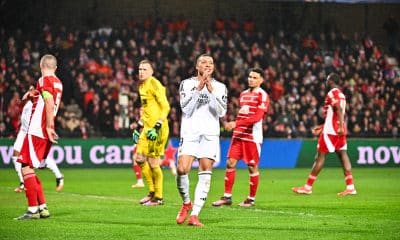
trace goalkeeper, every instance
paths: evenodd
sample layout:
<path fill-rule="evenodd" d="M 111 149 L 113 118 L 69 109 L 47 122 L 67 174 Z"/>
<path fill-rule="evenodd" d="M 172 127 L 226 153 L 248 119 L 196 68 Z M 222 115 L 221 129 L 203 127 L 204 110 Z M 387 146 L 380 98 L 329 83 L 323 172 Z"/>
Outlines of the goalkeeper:
<path fill-rule="evenodd" d="M 137 146 L 137 156 L 136 161 L 141 167 L 142 173 L 149 188 L 149 194 L 140 200 L 140 204 L 150 206 L 163 205 L 163 174 L 160 165 L 160 158 L 164 153 L 164 149 L 168 139 L 169 129 L 167 117 L 170 111 L 170 107 L 167 99 L 165 87 L 153 76 L 154 68 L 149 60 L 142 60 L 139 65 L 139 91 L 142 108 L 141 118 L 138 122 L 138 126 L 133 133 L 133 141 Z"/>

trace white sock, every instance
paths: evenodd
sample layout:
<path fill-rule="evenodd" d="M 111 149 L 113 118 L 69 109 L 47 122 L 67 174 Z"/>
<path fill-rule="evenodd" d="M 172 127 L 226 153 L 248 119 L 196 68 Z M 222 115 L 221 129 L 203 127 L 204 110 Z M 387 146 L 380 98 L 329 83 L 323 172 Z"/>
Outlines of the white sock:
<path fill-rule="evenodd" d="M 47 207 L 46 203 L 39 205 L 39 210 L 43 210 L 44 208 L 48 208 Z"/>
<path fill-rule="evenodd" d="M 188 203 L 190 202 L 189 187 L 189 178 L 187 174 L 183 175 L 177 175 L 176 177 L 177 187 L 181 197 L 184 203 Z"/>
<path fill-rule="evenodd" d="M 207 198 L 210 187 L 212 173 L 213 172 L 209 171 L 198 172 L 198 182 L 195 191 L 194 201 L 193 208 L 191 215 L 196 215 L 198 216 Z"/>
<path fill-rule="evenodd" d="M 352 185 L 347 185 L 346 188 L 348 190 L 354 190 L 355 189 L 354 184 L 350 184 Z"/>
<path fill-rule="evenodd" d="M 28 211 L 32 213 L 36 213 L 38 210 L 38 206 L 32 206 L 34 207 L 29 206 L 28 209 Z"/>
<path fill-rule="evenodd" d="M 22 164 L 18 162 L 17 163 L 17 159 L 18 157 L 16 156 L 14 156 L 12 157 L 15 169 L 19 178 L 20 183 L 24 183 L 23 177 L 22 174 Z"/>
<path fill-rule="evenodd" d="M 62 178 L 63 176 L 60 171 L 55 161 L 51 158 L 47 158 L 45 161 L 46 165 L 46 167 L 50 169 L 54 174 L 56 178 Z"/>

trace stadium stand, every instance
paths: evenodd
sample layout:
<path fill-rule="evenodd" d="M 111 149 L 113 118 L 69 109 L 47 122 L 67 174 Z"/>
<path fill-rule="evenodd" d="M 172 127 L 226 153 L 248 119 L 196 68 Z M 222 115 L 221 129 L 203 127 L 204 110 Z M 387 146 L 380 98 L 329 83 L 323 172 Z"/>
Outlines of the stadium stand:
<path fill-rule="evenodd" d="M 179 103 L 179 85 L 181 81 L 194 73 L 193 63 L 199 53 L 208 52 L 213 55 L 216 65 L 215 78 L 225 83 L 229 87 L 228 113 L 225 120 L 232 120 L 236 114 L 239 93 L 247 87 L 246 70 L 251 67 L 262 67 L 267 75 L 263 86 L 271 96 L 271 106 L 263 128 L 265 137 L 294 138 L 311 137 L 311 128 L 322 121 L 322 109 L 325 92 L 324 82 L 327 74 L 332 71 L 339 73 L 342 79 L 341 85 L 348 99 L 348 133 L 350 137 L 399 137 L 400 115 L 400 73 L 395 53 L 376 45 L 371 37 L 357 33 L 350 37 L 336 30 L 321 32 L 291 32 L 280 29 L 269 33 L 258 31 L 255 22 L 250 18 L 242 22 L 233 18 L 227 19 L 217 18 L 208 31 L 198 31 L 192 28 L 188 20 L 181 16 L 176 18 L 164 20 L 148 18 L 142 22 L 130 21 L 123 27 L 106 26 L 92 30 L 80 30 L 46 24 L 35 35 L 25 34 L 20 30 L 10 32 L 0 29 L 0 137 L 15 137 L 18 128 L 20 107 L 17 101 L 29 87 L 34 84 L 39 75 L 39 57 L 46 53 L 55 54 L 59 60 L 58 76 L 62 79 L 64 86 L 63 102 L 57 121 L 60 137 L 128 137 L 131 133 L 130 124 L 136 121 L 140 110 L 140 102 L 136 83 L 138 62 L 144 58 L 154 60 L 157 70 L 155 75 L 167 88 L 168 98 L 172 108 L 169 117 L 172 137 L 179 137 L 180 112 Z M 231 134 L 222 130 L 223 137 Z"/>

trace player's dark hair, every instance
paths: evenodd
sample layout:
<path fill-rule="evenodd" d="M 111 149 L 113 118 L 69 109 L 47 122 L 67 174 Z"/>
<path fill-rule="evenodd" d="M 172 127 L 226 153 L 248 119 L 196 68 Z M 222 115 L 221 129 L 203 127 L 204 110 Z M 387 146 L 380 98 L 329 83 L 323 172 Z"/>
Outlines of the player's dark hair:
<path fill-rule="evenodd" d="M 255 72 L 259 74 L 260 74 L 260 75 L 264 80 L 264 71 L 260 68 L 252 68 L 249 70 L 249 74 L 251 72 Z"/>
<path fill-rule="evenodd" d="M 338 74 L 334 73 L 330 73 L 327 78 L 328 81 L 331 81 L 335 83 L 335 84 L 339 84 L 340 78 Z"/>

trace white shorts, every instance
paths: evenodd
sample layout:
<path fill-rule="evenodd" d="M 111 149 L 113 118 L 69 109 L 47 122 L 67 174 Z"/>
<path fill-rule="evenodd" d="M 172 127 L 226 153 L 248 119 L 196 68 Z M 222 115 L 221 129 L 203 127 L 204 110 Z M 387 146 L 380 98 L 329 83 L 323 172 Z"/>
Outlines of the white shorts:
<path fill-rule="evenodd" d="M 24 131 L 20 130 L 18 133 L 18 134 L 13 146 L 14 151 L 22 152 L 21 151 L 22 147 L 25 137 L 27 133 Z"/>
<path fill-rule="evenodd" d="M 219 136 L 205 136 L 201 135 L 198 139 L 191 140 L 189 141 L 185 141 L 185 139 L 181 138 L 180 145 L 178 151 L 178 157 L 182 155 L 188 155 L 193 156 L 198 159 L 203 158 L 208 158 L 218 162 L 219 158 L 220 146 L 219 140 Z"/>

